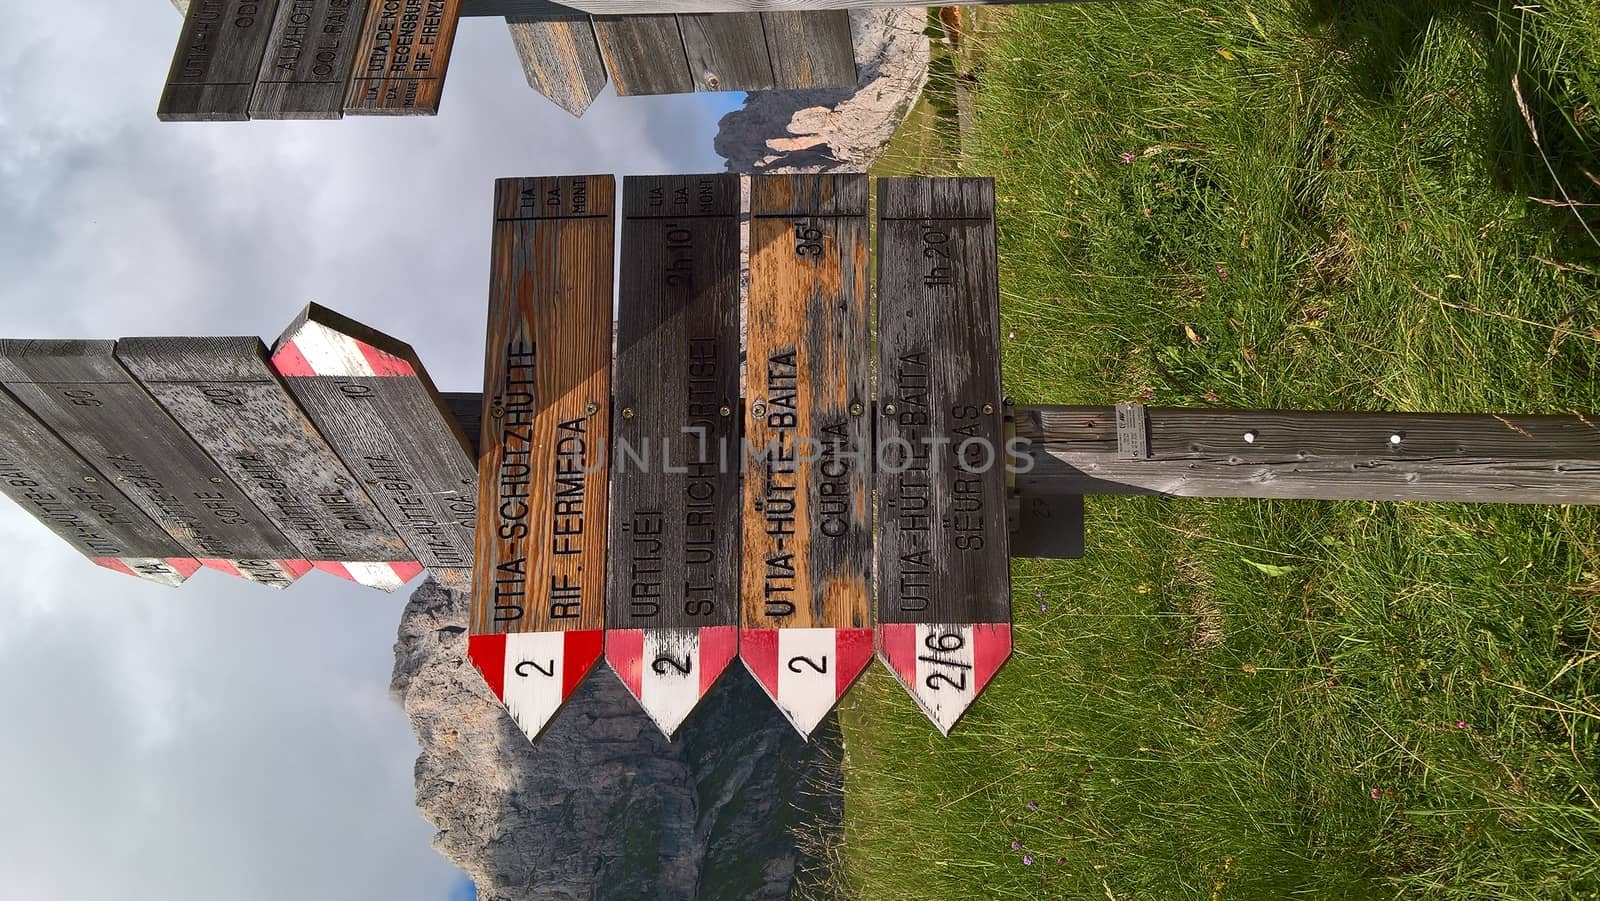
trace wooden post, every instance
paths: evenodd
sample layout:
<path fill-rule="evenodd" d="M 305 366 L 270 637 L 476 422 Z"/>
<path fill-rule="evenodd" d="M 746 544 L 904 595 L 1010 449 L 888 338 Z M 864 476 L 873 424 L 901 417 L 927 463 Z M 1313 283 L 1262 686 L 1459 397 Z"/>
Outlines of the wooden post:
<path fill-rule="evenodd" d="M 696 13 L 795 12 L 925 6 L 921 0 L 571 0 L 558 4 L 550 0 L 461 0 L 461 16 L 509 16 L 522 15 L 545 16 L 560 15 L 562 9 L 574 9 L 593 14 L 624 16 Z M 1005 5 L 1025 3 L 1098 2 L 1102 0 L 1006 0 L 998 4 L 981 0 L 957 5 Z"/>
<path fill-rule="evenodd" d="M 755 176 L 752 183 L 749 309 L 746 365 L 748 470 L 745 477 L 742 660 L 796 729 L 807 737 L 872 658 L 871 599 L 872 522 L 868 481 L 871 445 L 868 349 L 867 180 L 864 175 Z"/>
<path fill-rule="evenodd" d="M 947 734 L 1011 653 L 1010 586 L 1005 484 L 1009 449 L 1005 447 L 998 342 L 998 289 L 992 180 L 971 178 L 885 178 L 878 181 L 878 299 L 879 377 L 877 487 L 879 506 L 878 642 L 880 655 L 942 733 Z"/>
<path fill-rule="evenodd" d="M 273 23 L 277 0 L 193 0 L 188 9 L 156 114 L 161 121 L 239 121 L 248 119 L 253 89 Z"/>
<path fill-rule="evenodd" d="M 468 655 L 530 740 L 537 737 L 601 655 L 605 602 L 613 268 L 614 182 L 610 176 L 497 179 L 479 470 L 481 480 Z"/>
<path fill-rule="evenodd" d="M 609 664 L 665 735 L 670 738 L 738 653 L 740 530 L 739 460 L 739 175 L 724 175 L 631 177 L 625 181 L 610 505 L 610 546 L 606 617 L 606 653 Z"/>
<path fill-rule="evenodd" d="M 459 0 L 371 0 L 372 5 L 361 29 L 349 88 L 345 101 L 346 115 L 437 115 L 459 17 Z"/>
<path fill-rule="evenodd" d="M 342 116 L 345 96 L 355 60 L 357 46 L 369 6 L 381 6 L 386 0 L 280 0 L 250 104 L 250 117 L 256 119 L 336 119 Z"/>

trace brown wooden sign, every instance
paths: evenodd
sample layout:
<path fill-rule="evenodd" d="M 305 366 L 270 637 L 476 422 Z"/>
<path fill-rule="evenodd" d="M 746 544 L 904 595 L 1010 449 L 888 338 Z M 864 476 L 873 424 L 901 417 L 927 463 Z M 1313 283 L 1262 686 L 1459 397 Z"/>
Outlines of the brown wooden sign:
<path fill-rule="evenodd" d="M 241 338 L 143 338 L 118 341 L 116 358 L 137 377 L 163 407 L 317 568 L 373 588 L 393 592 L 421 570 L 412 553 L 275 376 L 264 344 L 254 336 Z"/>
<path fill-rule="evenodd" d="M 345 102 L 346 114 L 437 115 L 459 16 L 459 0 L 372 0 L 360 32 L 352 76 Z"/>
<path fill-rule="evenodd" d="M 615 186 L 610 176 L 499 179 L 496 183 L 487 346 L 479 463 L 480 482 L 469 656 L 529 738 L 537 737 L 601 654 L 605 598 Z"/>
<path fill-rule="evenodd" d="M 879 503 L 878 635 L 882 656 L 940 730 L 947 733 L 1010 653 L 1010 590 L 1005 485 L 1009 451 L 1004 438 L 998 343 L 998 286 L 993 225 L 994 191 L 989 179 L 879 179 L 878 273 L 879 405 L 877 492 Z"/>
<path fill-rule="evenodd" d="M 0 340 L 0 380 L 13 396 L 120 489 L 205 566 L 276 588 L 286 587 L 311 568 L 295 547 L 115 360 L 112 341 L 32 341 Z"/>
<path fill-rule="evenodd" d="M 458 590 L 467 590 L 471 583 L 472 537 L 476 522 L 477 475 L 467 440 L 410 346 L 316 304 L 309 305 L 273 345 L 272 367 L 324 438 L 409 548 L 408 556 L 424 565 L 436 579 Z"/>
<path fill-rule="evenodd" d="M 868 354 L 867 178 L 863 175 L 756 176 L 752 186 L 749 308 L 746 365 L 746 442 L 749 447 L 744 491 L 741 659 L 798 730 L 808 736 L 871 658 L 871 557 L 869 369 Z"/>
<path fill-rule="evenodd" d="M 278 0 L 279 6 L 260 65 L 255 90 L 250 103 L 250 117 L 257 119 L 340 119 L 356 51 L 369 3 L 384 0 Z"/>
<path fill-rule="evenodd" d="M 273 23 L 278 0 L 191 0 L 156 115 L 163 121 L 238 121 L 248 119 L 253 89 Z"/>
<path fill-rule="evenodd" d="M 606 647 L 607 661 L 662 731 L 670 738 L 737 654 L 740 526 L 739 361 L 739 304 L 740 186 L 737 174 L 629 178 L 625 181 L 621 276 L 613 430 Z"/>
<path fill-rule="evenodd" d="M 109 480 L 105 478 L 5 392 L 0 389 L 0 491 L 99 566 L 171 586 L 179 585 L 200 568 L 200 563 L 144 513 Z"/>

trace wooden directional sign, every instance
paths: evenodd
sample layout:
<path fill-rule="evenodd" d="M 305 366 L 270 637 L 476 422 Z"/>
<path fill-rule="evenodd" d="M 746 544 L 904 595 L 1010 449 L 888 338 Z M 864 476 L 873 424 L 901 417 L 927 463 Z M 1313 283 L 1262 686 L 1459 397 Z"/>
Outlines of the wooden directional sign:
<path fill-rule="evenodd" d="M 309 305 L 274 344 L 271 365 L 324 438 L 409 548 L 408 558 L 420 562 L 437 580 L 464 591 L 471 583 L 472 535 L 476 523 L 477 471 L 466 439 L 410 346 L 316 304 Z"/>
<path fill-rule="evenodd" d="M 311 568 L 299 551 L 157 404 L 115 360 L 111 341 L 34 341 L 0 340 L 0 381 L 17 400 L 116 485 L 150 517 L 204 565 L 276 588 L 286 587 Z"/>
<path fill-rule="evenodd" d="M 749 308 L 746 370 L 748 470 L 745 476 L 741 659 L 796 728 L 808 736 L 871 658 L 870 598 L 871 540 L 868 356 L 867 179 L 862 175 L 755 177 L 752 186 Z"/>
<path fill-rule="evenodd" d="M 279 0 L 191 0 L 156 115 L 163 121 L 237 121 L 247 119 L 254 86 Z"/>
<path fill-rule="evenodd" d="M 121 340 L 115 352 L 119 361 L 137 377 L 162 406 L 318 569 L 381 590 L 394 591 L 423 569 L 356 480 L 301 411 L 272 370 L 266 349 L 258 337 L 240 338 L 150 338 Z"/>
<path fill-rule="evenodd" d="M 250 103 L 250 117 L 258 119 L 333 119 L 340 118 L 362 27 L 371 0 L 280 0 L 258 73 L 256 87 Z"/>
<path fill-rule="evenodd" d="M 0 491 L 99 566 L 171 586 L 179 585 L 201 567 L 197 561 L 118 489 L 114 481 L 106 479 L 5 392 L 0 389 Z"/>
<path fill-rule="evenodd" d="M 877 488 L 879 503 L 878 635 L 882 657 L 942 732 L 948 732 L 1010 653 L 1010 592 L 1005 499 L 1006 448 L 1003 436 L 998 344 L 998 296 L 993 221 L 993 183 L 986 179 L 880 179 L 879 184 L 878 328 L 879 348 L 879 408 Z"/>
<path fill-rule="evenodd" d="M 359 35 L 354 68 L 344 107 L 346 114 L 437 115 L 458 20 L 460 0 L 369 0 L 370 6 Z"/>
<path fill-rule="evenodd" d="M 625 181 L 621 276 L 613 434 L 606 651 L 609 664 L 664 733 L 670 737 L 737 654 L 740 526 L 739 471 L 739 304 L 740 186 L 737 174 L 629 178 Z"/>
<path fill-rule="evenodd" d="M 528 737 L 537 737 L 601 654 L 605 590 L 615 186 L 611 176 L 500 179 L 496 183 L 487 345 L 479 462 L 480 482 L 469 656 Z"/>

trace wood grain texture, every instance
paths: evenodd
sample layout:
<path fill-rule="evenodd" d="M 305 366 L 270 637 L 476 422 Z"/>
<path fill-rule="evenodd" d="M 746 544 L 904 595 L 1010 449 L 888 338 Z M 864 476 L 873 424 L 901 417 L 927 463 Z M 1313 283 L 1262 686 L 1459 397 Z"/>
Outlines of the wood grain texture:
<path fill-rule="evenodd" d="M 471 631 L 474 635 L 602 629 L 604 613 L 612 332 L 614 182 L 610 176 L 498 179 L 496 185 L 484 401 L 478 470 L 481 475 Z"/>
<path fill-rule="evenodd" d="M 879 622 L 884 623 L 1010 622 L 1009 570 L 1005 510 L 1005 448 L 998 348 L 998 280 L 994 238 L 992 182 L 986 179 L 885 178 L 878 181 L 879 466 L 876 483 L 879 500 Z"/>
<path fill-rule="evenodd" d="M 156 114 L 161 121 L 240 121 L 248 119 L 252 93 L 274 19 L 276 0 L 193 0 L 186 15 Z"/>
<path fill-rule="evenodd" d="M 384 0 L 280 0 L 250 103 L 250 117 L 256 119 L 336 119 L 342 116 L 347 88 L 354 65 L 356 49 L 369 4 Z"/>
<path fill-rule="evenodd" d="M 116 348 L 117 359 L 135 375 L 164 409 L 299 549 L 311 561 L 383 562 L 411 560 L 413 554 L 274 374 L 264 344 L 254 336 L 242 338 L 150 338 L 121 340 Z"/>
<path fill-rule="evenodd" d="M 924 6 L 919 0 L 569 0 L 564 6 L 598 15 L 643 15 L 665 13 L 720 13 L 836 10 Z M 462 16 L 499 16 L 548 14 L 555 4 L 547 0 L 462 0 Z M 1012 3 L 1034 3 L 1055 2 L 1059 0 L 1007 0 Z M 1096 2 L 1096 0 L 1065 0 L 1065 2 Z M 963 5 L 996 5 L 989 3 L 972 3 Z"/>
<path fill-rule="evenodd" d="M 617 94 L 623 96 L 695 92 L 695 79 L 690 71 L 677 17 L 669 15 L 631 15 L 626 17 L 596 17 L 593 21 L 602 54 Z"/>
<path fill-rule="evenodd" d="M 1114 411 L 1111 407 L 1022 407 L 1017 417 L 1018 436 L 1032 441 L 1033 470 L 1017 475 L 1017 486 L 1023 493 L 1164 494 L 1172 496 L 1600 504 L 1600 418 L 1478 414 L 1433 414 L 1147 409 L 1150 459 L 1119 460 Z"/>
<path fill-rule="evenodd" d="M 870 624 L 871 516 L 869 499 L 870 445 L 868 334 L 866 177 L 855 175 L 756 176 L 752 181 L 750 279 L 746 383 L 746 438 L 751 449 L 744 504 L 743 626 L 747 629 L 800 628 L 865 628 Z"/>
<path fill-rule="evenodd" d="M 777 90 L 834 88 L 854 88 L 858 83 L 849 13 L 845 10 L 825 10 L 809 12 L 762 12 L 774 85 Z"/>
<path fill-rule="evenodd" d="M 299 559 L 299 551 L 114 359 L 113 341 L 32 341 L 0 340 L 0 378 L 8 392 L 112 482 L 196 558 L 243 560 Z"/>
<path fill-rule="evenodd" d="M 689 14 L 677 16 L 690 74 L 698 91 L 751 91 L 772 90 L 776 85 L 766 39 L 766 31 L 761 14 L 745 13 L 741 14 Z"/>
<path fill-rule="evenodd" d="M 459 0 L 373 0 L 361 30 L 350 85 L 345 101 L 346 115 L 434 115 L 438 112 L 459 16 Z"/>
<path fill-rule="evenodd" d="M 189 558 L 189 554 L 117 487 L 117 483 L 104 477 L 6 392 L 0 390 L 0 491 L 88 558 Z"/>
<path fill-rule="evenodd" d="M 411 346 L 318 305 L 311 304 L 299 316 L 273 345 L 275 371 L 315 426 L 410 549 L 411 556 L 442 581 L 463 589 L 469 584 L 477 504 L 477 471 L 470 445 Z M 288 347 L 322 330 L 377 349 L 408 364 L 412 375 L 292 375 L 304 370 L 284 365 Z"/>
<path fill-rule="evenodd" d="M 566 19 L 551 19 L 532 17 L 508 17 L 507 22 L 529 85 L 572 115 L 580 117 L 607 83 L 607 74 L 592 24 L 587 15 L 578 14 Z"/>
<path fill-rule="evenodd" d="M 738 328 L 739 178 L 729 175 L 630 177 L 626 180 L 616 369 L 607 627 L 634 629 L 738 625 L 740 508 L 738 403 L 739 351 Z"/>

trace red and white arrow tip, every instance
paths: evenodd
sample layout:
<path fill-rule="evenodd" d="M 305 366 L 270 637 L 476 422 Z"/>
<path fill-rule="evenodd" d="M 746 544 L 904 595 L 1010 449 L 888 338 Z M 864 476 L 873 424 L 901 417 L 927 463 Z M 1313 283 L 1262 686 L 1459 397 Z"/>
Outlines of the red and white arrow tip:
<path fill-rule="evenodd" d="M 168 558 L 125 558 L 91 558 L 92 562 L 102 567 L 167 586 L 178 587 L 202 567 L 198 560 L 186 557 Z"/>
<path fill-rule="evenodd" d="M 740 637 L 740 655 L 747 668 L 794 727 L 807 739 L 873 657 L 873 631 L 868 629 L 793 628 L 789 629 L 743 630 Z"/>
<path fill-rule="evenodd" d="M 230 559 L 202 558 L 198 561 L 206 568 L 244 579 L 276 589 L 285 589 L 311 570 L 312 566 L 309 561 L 301 559 L 282 560 Z"/>
<path fill-rule="evenodd" d="M 390 376 L 407 377 L 415 375 L 415 370 L 409 362 L 323 324 L 308 319 L 291 335 L 286 336 L 272 355 L 272 364 L 279 374 L 288 377 L 334 376 L 353 377 Z"/>
<path fill-rule="evenodd" d="M 392 592 L 402 587 L 423 570 L 422 564 L 415 562 L 365 562 L 343 561 L 316 561 L 312 564 L 316 569 L 358 584 L 386 592 Z"/>
<path fill-rule="evenodd" d="M 606 632 L 606 655 L 608 663 L 664 735 L 670 739 L 735 657 L 738 650 L 738 629 L 735 625 L 718 627 L 635 630 L 611 630 Z"/>
<path fill-rule="evenodd" d="M 1009 656 L 1012 646 L 1010 625 L 1006 623 L 956 624 L 880 624 L 878 631 L 884 661 L 934 724 L 947 735 Z"/>
<path fill-rule="evenodd" d="M 490 688 L 531 741 L 537 739 L 603 653 L 603 633 L 599 630 L 470 635 L 467 654 Z"/>

